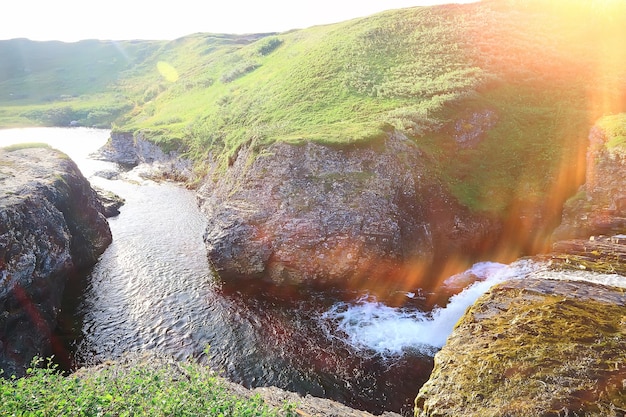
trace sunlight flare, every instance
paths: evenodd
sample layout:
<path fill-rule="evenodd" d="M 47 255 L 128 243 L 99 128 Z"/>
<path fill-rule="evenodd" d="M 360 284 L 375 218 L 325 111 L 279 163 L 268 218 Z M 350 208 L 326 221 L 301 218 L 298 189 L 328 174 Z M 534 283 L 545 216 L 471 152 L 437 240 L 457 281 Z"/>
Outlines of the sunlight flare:
<path fill-rule="evenodd" d="M 172 82 L 176 82 L 179 78 L 179 74 L 177 70 L 170 64 L 164 61 L 159 61 L 157 64 L 157 70 L 167 81 Z"/>

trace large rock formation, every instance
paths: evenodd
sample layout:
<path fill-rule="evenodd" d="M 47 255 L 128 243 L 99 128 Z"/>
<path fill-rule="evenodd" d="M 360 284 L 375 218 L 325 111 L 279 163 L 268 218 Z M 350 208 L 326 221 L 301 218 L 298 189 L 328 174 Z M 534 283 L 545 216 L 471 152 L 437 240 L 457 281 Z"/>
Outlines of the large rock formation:
<path fill-rule="evenodd" d="M 554 240 L 560 240 L 576 238 L 586 238 L 593 235 L 612 235 L 626 232 L 626 143 L 624 139 L 626 132 L 626 114 L 604 117 L 592 129 L 589 136 L 589 145 L 587 153 L 587 164 L 586 181 L 576 196 L 572 197 L 565 205 L 561 224 L 554 233 Z"/>
<path fill-rule="evenodd" d="M 567 201 L 563 211 L 562 222 L 553 235 L 554 242 L 552 260 L 560 266 L 626 275 L 626 113 L 601 118 L 591 130 L 587 154 L 586 181 L 577 194 Z"/>
<path fill-rule="evenodd" d="M 275 143 L 256 156 L 251 147 L 241 149 L 230 167 L 214 182 L 209 180 L 198 191 L 201 208 L 209 219 L 205 237 L 209 258 L 218 275 L 228 281 L 257 278 L 274 283 L 306 283 L 312 285 L 332 285 L 345 287 L 414 286 L 424 271 L 448 257 L 483 249 L 487 241 L 494 241 L 499 229 L 495 221 L 471 214 L 453 199 L 434 178 L 426 158 L 413 142 L 398 134 L 392 134 L 376 143 L 340 149 L 309 142 L 299 144 Z"/>
<path fill-rule="evenodd" d="M 575 282 L 540 279 L 524 279 L 506 282 L 495 287 L 475 303 L 460 321 L 444 347 L 435 357 L 435 367 L 430 379 L 421 389 L 416 399 L 415 416 L 463 416 L 467 417 L 502 416 L 623 416 L 626 409 L 626 298 L 623 288 L 610 287 L 587 282 Z"/>
<path fill-rule="evenodd" d="M 62 295 L 67 277 L 81 269 L 93 265 L 111 241 L 111 233 L 96 194 L 73 162 L 63 153 L 47 148 L 30 148 L 11 151 L 0 149 L 0 255 L 0 367 L 6 375 L 21 374 L 34 356 L 49 354 L 51 345 L 51 331 L 55 328 Z"/>

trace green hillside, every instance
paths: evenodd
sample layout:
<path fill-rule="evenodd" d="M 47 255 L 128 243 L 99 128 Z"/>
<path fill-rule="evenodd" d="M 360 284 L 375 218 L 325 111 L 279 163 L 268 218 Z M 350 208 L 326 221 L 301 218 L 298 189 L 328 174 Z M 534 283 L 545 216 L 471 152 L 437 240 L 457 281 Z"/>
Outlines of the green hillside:
<path fill-rule="evenodd" d="M 15 39 L 0 42 L 0 125 L 6 127 L 28 125 L 42 125 L 63 126 L 76 119 L 89 126 L 110 127 L 111 121 L 132 108 L 132 104 L 117 85 L 123 72 L 135 66 L 154 53 L 160 42 L 132 41 L 121 42 L 90 40 L 73 43 L 51 42 L 35 42 L 24 39 Z"/>
<path fill-rule="evenodd" d="M 599 116 L 625 111 L 626 103 L 626 8 L 621 1 L 578 0 L 545 2 L 533 0 L 494 0 L 471 4 L 408 8 L 336 24 L 283 33 L 244 36 L 196 34 L 170 42 L 145 42 L 56 44 L 47 60 L 59 64 L 34 66 L 29 73 L 20 72 L 20 66 L 0 64 L 0 125 L 52 123 L 46 113 L 63 110 L 74 119 L 89 125 L 89 111 L 104 111 L 100 124 L 112 121 L 114 130 L 140 132 L 168 149 L 179 148 L 196 161 L 201 174 L 209 157 L 218 160 L 224 166 L 242 144 L 251 144 L 259 150 L 275 141 L 312 140 L 336 146 L 353 146 L 379 138 L 395 128 L 416 142 L 459 200 L 476 210 L 511 211 L 517 202 L 543 205 L 560 204 L 582 179 L 584 151 L 588 129 Z M 480 131 L 482 122 L 488 124 L 472 146 L 458 145 L 455 134 Z M 60 51 L 83 44 L 85 55 Z M 0 57 L 8 54 L 5 42 L 0 42 Z"/>

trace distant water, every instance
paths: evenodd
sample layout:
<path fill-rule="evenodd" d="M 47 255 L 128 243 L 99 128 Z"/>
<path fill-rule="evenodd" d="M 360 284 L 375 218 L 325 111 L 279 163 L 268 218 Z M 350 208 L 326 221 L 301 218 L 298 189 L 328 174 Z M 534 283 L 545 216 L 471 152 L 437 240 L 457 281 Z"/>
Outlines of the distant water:
<path fill-rule="evenodd" d="M 494 284 L 510 278 L 525 276 L 539 267 L 535 264 L 523 261 L 508 265 L 486 262 L 476 264 L 467 272 L 451 278 L 451 286 L 462 285 L 445 305 L 426 308 L 428 295 L 420 287 L 405 295 L 401 306 L 390 306 L 366 293 L 304 292 L 285 300 L 225 287 L 210 271 L 202 238 L 207 219 L 198 211 L 194 192 L 170 183 L 159 184 L 136 177 L 132 180 L 108 180 L 93 175 L 100 170 L 117 170 L 115 164 L 90 160 L 88 155 L 104 144 L 109 135 L 107 130 L 75 128 L 0 129 L 0 146 L 20 142 L 47 142 L 67 153 L 94 185 L 115 192 L 126 200 L 120 215 L 109 220 L 114 240 L 87 277 L 69 283 L 58 335 L 68 349 L 65 354 L 75 367 L 117 358 L 130 351 L 151 349 L 181 359 L 197 360 L 221 371 L 224 376 L 248 386 L 274 385 L 290 390 L 338 400 L 355 407 L 377 413 L 389 410 L 411 414 L 412 401 L 432 370 L 433 355 L 444 344 L 454 325 L 470 305 Z"/>
<path fill-rule="evenodd" d="M 93 160 L 88 158 L 89 154 L 93 152 L 105 144 L 110 135 L 110 131 L 102 129 L 78 128 L 37 127 L 39 128 L 28 128 L 0 129 L 0 147 L 6 146 L 19 143 L 45 143 L 66 153 L 70 158 L 76 162 L 85 177 L 90 177 L 96 171 L 107 168 L 114 167 L 114 164 L 102 161 Z"/>

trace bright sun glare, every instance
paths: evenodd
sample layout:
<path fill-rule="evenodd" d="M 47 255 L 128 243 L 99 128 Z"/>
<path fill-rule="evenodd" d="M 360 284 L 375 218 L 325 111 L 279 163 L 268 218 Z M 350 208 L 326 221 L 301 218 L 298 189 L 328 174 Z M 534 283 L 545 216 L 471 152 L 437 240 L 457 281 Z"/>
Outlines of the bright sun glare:
<path fill-rule="evenodd" d="M 477 0 L 365 0 L 357 2 L 346 2 L 327 0 L 304 0 L 296 2 L 235 0 L 224 2 L 201 3 L 190 0 L 179 0 L 175 2 L 157 2 L 110 0 L 106 2 L 86 2 L 78 0 L 60 0 L 52 2 L 42 2 L 38 0 L 25 0 L 17 2 L 11 2 L 3 5 L 3 12 L 0 16 L 0 39 L 24 37 L 34 40 L 59 40 L 72 42 L 83 39 L 173 39 L 197 32 L 230 33 L 248 33 L 277 32 L 346 20 L 390 9 L 442 3 L 467 3 Z"/>

